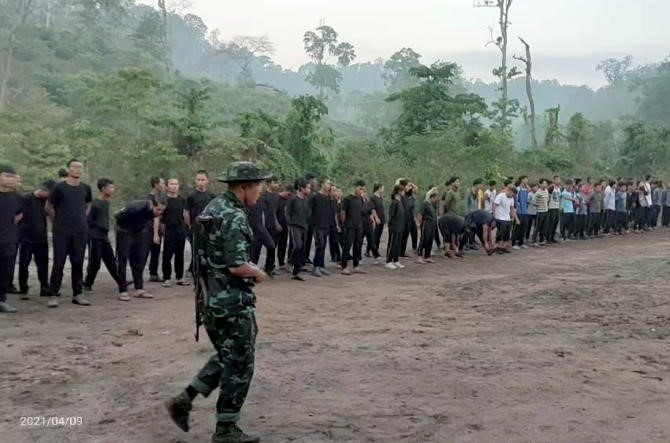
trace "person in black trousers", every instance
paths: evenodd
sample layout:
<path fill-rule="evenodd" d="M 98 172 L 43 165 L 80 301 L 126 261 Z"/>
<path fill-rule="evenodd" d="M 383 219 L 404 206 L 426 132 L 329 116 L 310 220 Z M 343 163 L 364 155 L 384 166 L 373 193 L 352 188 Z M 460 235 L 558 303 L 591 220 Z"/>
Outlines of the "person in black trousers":
<path fill-rule="evenodd" d="M 18 280 L 21 299 L 28 299 L 29 288 L 28 283 L 30 262 L 34 257 L 38 279 L 40 283 L 40 296 L 49 296 L 48 266 L 49 252 L 47 234 L 47 216 L 46 205 L 51 191 L 57 182 L 48 179 L 35 192 L 25 195 L 22 199 L 23 217 L 19 224 L 19 267 Z"/>
<path fill-rule="evenodd" d="M 339 216 L 341 209 L 341 191 L 338 187 L 331 185 L 330 199 L 329 226 L 329 237 L 328 241 L 329 245 L 331 262 L 336 263 L 340 263 L 341 259 L 342 231 L 339 221 Z"/>
<path fill-rule="evenodd" d="M 367 193 L 363 193 L 363 215 L 362 219 L 363 227 L 363 237 L 370 252 L 366 252 L 366 257 L 373 257 L 375 260 L 375 264 L 379 264 L 381 261 L 380 254 L 375 239 L 375 232 L 376 228 L 379 223 L 379 218 L 377 214 L 372 201 L 368 198 Z"/>
<path fill-rule="evenodd" d="M 296 192 L 294 196 L 289 200 L 286 210 L 287 221 L 289 225 L 292 249 L 291 250 L 291 263 L 293 267 L 292 276 L 292 280 L 301 281 L 305 281 L 300 275 L 304 262 L 307 231 L 310 217 L 308 198 L 311 192 L 309 183 L 304 179 L 298 179 L 295 184 Z"/>
<path fill-rule="evenodd" d="M 100 192 L 99 197 L 92 202 L 90 211 L 88 215 L 88 242 L 89 252 L 87 272 L 84 281 L 84 290 L 87 292 L 92 292 L 93 284 L 103 261 L 113 280 L 118 286 L 118 268 L 114 251 L 108 237 L 109 233 L 109 218 L 110 200 L 115 191 L 115 187 L 113 181 L 104 178 L 97 181 L 97 186 Z"/>
<path fill-rule="evenodd" d="M 22 216 L 22 208 L 20 196 L 17 191 L 18 187 L 18 180 L 16 172 L 11 165 L 4 164 L 0 164 L 0 313 L 14 313 L 18 310 L 7 302 L 7 295 L 9 291 L 11 283 L 11 275 L 10 271 L 16 258 L 16 249 L 19 239 L 17 224 L 20 220 Z"/>
<path fill-rule="evenodd" d="M 383 201 L 384 188 L 381 183 L 375 183 L 373 187 L 374 193 L 370 198 L 375 212 L 379 220 L 374 229 L 374 245 L 377 251 L 379 251 L 381 243 L 381 238 L 383 234 L 384 227 L 387 221 L 386 218 L 385 209 Z M 368 255 L 371 251 L 371 248 L 368 244 L 367 249 Z"/>
<path fill-rule="evenodd" d="M 314 267 L 312 275 L 316 277 L 320 277 L 331 274 L 325 267 L 325 253 L 331 225 L 332 207 L 330 194 L 331 188 L 331 182 L 328 178 L 321 181 L 321 191 L 312 195 L 309 200 L 310 210 L 310 223 L 313 228 L 313 234 L 315 242 L 315 252 L 313 261 Z"/>
<path fill-rule="evenodd" d="M 289 235 L 289 228 L 286 215 L 287 204 L 292 195 L 290 187 L 287 184 L 279 194 L 277 216 L 277 220 L 281 229 L 278 233 L 277 250 L 277 261 L 280 269 L 286 270 L 286 258 Z"/>
<path fill-rule="evenodd" d="M 184 279 L 184 263 L 185 245 L 188 229 L 189 231 L 189 215 L 186 209 L 186 201 L 179 193 L 180 184 L 178 179 L 172 178 L 167 181 L 167 205 L 162 217 L 162 222 L 165 227 L 163 258 L 162 256 L 163 287 L 171 287 L 172 283 L 171 279 L 172 275 L 172 260 L 174 257 L 174 267 L 176 284 L 180 286 L 187 286 L 191 283 Z"/>
<path fill-rule="evenodd" d="M 166 208 L 167 203 L 164 195 L 157 195 L 154 201 L 150 200 L 140 200 L 128 203 L 120 211 L 115 214 L 116 226 L 116 242 L 117 268 L 119 292 L 119 301 L 129 301 L 127 275 L 127 265 L 130 264 L 135 292 L 135 298 L 153 298 L 143 288 L 143 273 L 146 257 L 147 239 L 147 230 L 151 229 L 149 223 L 163 214 Z"/>
<path fill-rule="evenodd" d="M 402 197 L 404 192 L 404 185 L 396 185 L 393 190 L 391 204 L 388 213 L 388 223 L 389 237 L 387 251 L 387 258 L 385 268 L 391 270 L 401 269 L 405 267 L 399 260 L 403 233 L 406 227 L 405 207 L 402 201 Z"/>
<path fill-rule="evenodd" d="M 158 274 L 162 241 L 162 235 L 160 227 L 160 219 L 156 218 L 146 223 L 148 228 L 145 232 L 147 239 L 147 247 L 145 248 L 147 252 L 146 262 L 148 258 L 149 266 L 150 282 L 160 282 L 161 280 Z M 165 193 L 165 179 L 155 176 L 150 179 L 151 190 L 147 195 L 146 199 L 156 203 L 156 197 Z"/>
<path fill-rule="evenodd" d="M 87 216 L 92 199 L 91 188 L 80 181 L 83 171 L 83 163 L 73 158 L 67 163 L 68 176 L 64 181 L 55 185 L 50 195 L 49 202 L 47 209 L 53 225 L 53 261 L 50 282 L 50 288 L 51 294 L 47 305 L 52 308 L 58 307 L 58 299 L 60 292 L 65 262 L 69 256 L 71 267 L 71 275 L 73 296 L 72 301 L 76 305 L 87 306 L 91 303 L 82 295 L 83 287 L 83 268 L 88 229 Z"/>
<path fill-rule="evenodd" d="M 340 217 L 343 228 L 343 234 L 344 246 L 342 252 L 342 260 L 341 262 L 343 275 L 351 275 L 352 271 L 347 268 L 350 259 L 353 263 L 353 272 L 362 274 L 367 273 L 359 267 L 362 249 L 363 227 L 363 195 L 365 192 L 365 183 L 362 179 L 354 182 L 352 193 L 343 199 Z"/>
<path fill-rule="evenodd" d="M 314 227 L 310 222 L 307 229 L 306 238 L 305 249 L 304 262 L 307 264 L 312 264 L 312 262 L 309 257 L 310 257 L 311 247 L 314 236 Z M 318 184 L 315 174 L 308 173 L 305 178 L 310 186 L 311 192 L 309 196 L 310 199 L 315 196 L 318 192 Z"/>
<path fill-rule="evenodd" d="M 417 259 L 417 263 L 422 264 L 431 263 L 435 262 L 431 258 L 432 248 L 437 229 L 437 220 L 435 204 L 438 200 L 438 192 L 437 188 L 433 188 L 428 191 L 425 199 L 422 203 L 419 210 L 421 233 L 421 239 Z"/>
<path fill-rule="evenodd" d="M 253 233 L 253 237 L 250 248 L 250 260 L 253 264 L 257 265 L 259 261 L 262 247 L 264 246 L 268 252 L 268 256 L 275 254 L 275 243 L 266 227 L 264 219 L 265 207 L 266 201 L 262 197 L 252 206 L 248 207 L 248 221 Z"/>
<path fill-rule="evenodd" d="M 278 274 L 275 269 L 275 263 L 277 254 L 276 251 L 280 237 L 280 233 L 284 230 L 279 222 L 279 211 L 281 198 L 278 192 L 280 184 L 279 179 L 273 175 L 267 182 L 267 188 L 261 198 L 263 211 L 263 215 L 266 229 L 273 242 L 274 247 L 271 249 L 266 247 L 267 250 L 265 263 L 263 269 L 271 277 Z"/>
<path fill-rule="evenodd" d="M 413 183 L 407 183 L 405 190 L 405 194 L 404 198 L 406 222 L 407 226 L 402 238 L 401 249 L 401 257 L 407 257 L 407 243 L 411 236 L 412 250 L 417 254 L 418 244 L 418 233 L 415 215 L 416 200 L 415 193 L 417 189 Z"/>

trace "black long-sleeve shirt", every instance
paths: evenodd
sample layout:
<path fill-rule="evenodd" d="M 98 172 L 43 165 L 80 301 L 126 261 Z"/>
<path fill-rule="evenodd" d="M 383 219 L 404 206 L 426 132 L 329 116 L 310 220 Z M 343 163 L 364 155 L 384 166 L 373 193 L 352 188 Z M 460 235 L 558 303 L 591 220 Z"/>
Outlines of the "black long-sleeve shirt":
<path fill-rule="evenodd" d="M 390 232 L 400 233 L 404 232 L 406 228 L 407 223 L 406 218 L 405 206 L 402 201 L 396 200 L 398 199 L 393 199 L 390 206 L 389 211 L 388 224 Z"/>
<path fill-rule="evenodd" d="M 309 201 L 310 211 L 311 212 L 310 223 L 313 227 L 320 229 L 327 229 L 332 225 L 329 218 L 332 214 L 332 208 L 330 196 L 318 193 L 311 196 Z"/>
<path fill-rule="evenodd" d="M 276 225 L 279 221 L 279 216 L 280 200 L 281 198 L 278 193 L 272 192 L 266 192 L 261 199 L 263 203 L 263 208 L 265 219 L 265 227 L 274 231 L 276 229 Z"/>
<path fill-rule="evenodd" d="M 148 222 L 154 220 L 154 214 L 150 206 L 150 200 L 140 200 L 128 203 L 118 212 L 115 215 L 117 229 L 137 233 L 142 231 L 147 228 Z"/>
<path fill-rule="evenodd" d="M 287 220 L 289 225 L 301 227 L 307 229 L 310 216 L 310 212 L 308 202 L 306 198 L 301 198 L 295 195 L 288 201 L 287 208 Z"/>

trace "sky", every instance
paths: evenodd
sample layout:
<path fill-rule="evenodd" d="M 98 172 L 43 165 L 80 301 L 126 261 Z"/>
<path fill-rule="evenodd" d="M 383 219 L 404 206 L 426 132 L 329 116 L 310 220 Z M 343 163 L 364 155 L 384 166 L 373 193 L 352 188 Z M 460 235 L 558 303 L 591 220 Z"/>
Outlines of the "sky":
<path fill-rule="evenodd" d="M 240 35 L 267 35 L 277 47 L 273 59 L 285 68 L 295 69 L 308 61 L 302 42 L 303 32 L 316 28 L 323 21 L 337 31 L 341 40 L 354 44 L 357 55 L 355 62 L 373 61 L 379 57 L 386 58 L 402 47 L 410 47 L 423 56 L 422 63 L 429 64 L 438 59 L 457 62 L 462 66 L 466 78 L 492 80 L 491 68 L 499 63 L 499 51 L 492 45 L 484 47 L 490 36 L 488 27 L 497 25 L 497 8 L 474 8 L 472 0 L 190 0 L 191 5 L 186 11 L 200 16 L 211 30 L 218 28 L 224 40 Z M 610 57 L 620 58 L 628 54 L 634 55 L 634 65 L 659 61 L 670 55 L 670 27 L 666 24 L 670 13 L 670 0 L 514 0 L 510 13 L 510 54 L 521 54 L 523 48 L 516 38 L 520 36 L 529 42 L 534 60 L 534 78 L 539 79 L 557 79 L 562 83 L 602 86 L 605 80 L 595 68 L 600 60 Z M 157 0 L 141 0 L 141 2 L 155 5 Z"/>

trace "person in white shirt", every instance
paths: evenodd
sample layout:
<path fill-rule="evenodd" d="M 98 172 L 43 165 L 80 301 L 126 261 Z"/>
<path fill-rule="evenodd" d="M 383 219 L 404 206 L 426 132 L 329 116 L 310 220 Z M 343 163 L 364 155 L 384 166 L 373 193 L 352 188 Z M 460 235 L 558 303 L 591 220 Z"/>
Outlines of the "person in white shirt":
<path fill-rule="evenodd" d="M 648 230 L 652 225 L 652 196 L 651 179 L 651 175 L 646 175 L 645 180 L 643 184 L 644 197 L 646 205 L 643 205 L 644 209 L 644 214 L 643 212 L 644 220 L 644 230 Z"/>
<path fill-rule="evenodd" d="M 604 215 L 604 233 L 608 235 L 614 227 L 616 206 L 615 205 L 616 192 L 614 186 L 616 182 L 612 180 L 608 182 L 603 181 L 603 187 L 605 188 L 604 195 L 603 205 Z"/>
<path fill-rule="evenodd" d="M 507 249 L 506 244 L 509 241 L 512 227 L 512 220 L 516 221 L 517 224 L 521 224 L 516 213 L 514 204 L 516 195 L 516 189 L 508 186 L 505 190 L 496 196 L 492 207 L 497 229 L 496 240 L 497 244 L 496 249 L 498 253 L 502 254 L 512 252 Z"/>

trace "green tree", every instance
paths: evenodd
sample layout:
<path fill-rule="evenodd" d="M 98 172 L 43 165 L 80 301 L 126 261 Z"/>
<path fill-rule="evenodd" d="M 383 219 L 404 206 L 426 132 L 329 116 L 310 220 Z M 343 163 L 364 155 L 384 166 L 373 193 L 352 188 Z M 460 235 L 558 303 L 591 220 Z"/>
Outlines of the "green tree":
<path fill-rule="evenodd" d="M 566 130 L 566 138 L 570 149 L 577 155 L 583 152 L 588 147 L 590 135 L 589 130 L 590 123 L 584 117 L 582 113 L 576 113 L 570 117 Z"/>
<path fill-rule="evenodd" d="M 641 122 L 637 122 L 629 125 L 624 128 L 624 139 L 621 150 L 620 168 L 627 173 L 639 176 L 647 174 L 657 174 L 660 172 L 666 173 L 670 165 L 670 130 Z"/>
<path fill-rule="evenodd" d="M 316 97 L 310 96 L 301 96 L 292 100 L 292 110 L 287 114 L 284 126 L 284 132 L 281 139 L 283 144 L 294 158 L 302 171 L 308 171 L 323 172 L 325 168 L 325 159 L 318 148 L 319 139 L 318 124 L 328 112 L 326 105 Z"/>
<path fill-rule="evenodd" d="M 650 123 L 670 127 L 670 61 L 666 61 L 659 66 L 655 75 L 640 81 L 638 87 L 642 95 L 639 103 L 638 114 L 641 119 Z"/>
<path fill-rule="evenodd" d="M 561 129 L 559 123 L 559 118 L 560 106 L 556 106 L 558 107 L 550 108 L 545 110 L 545 147 L 554 146 L 559 144 L 562 138 Z"/>
<path fill-rule="evenodd" d="M 602 72 L 610 86 L 615 86 L 628 78 L 633 59 L 633 55 L 628 55 L 621 59 L 609 58 L 602 61 L 597 65 L 596 70 Z"/>
<path fill-rule="evenodd" d="M 306 79 L 309 83 L 316 87 L 319 92 L 319 98 L 323 99 L 325 96 L 325 90 L 330 90 L 335 93 L 339 92 L 339 87 L 342 76 L 336 68 L 328 64 L 331 57 L 336 57 L 338 66 L 347 67 L 356 57 L 354 46 L 347 42 L 339 42 L 337 33 L 331 26 L 321 25 L 314 31 L 306 31 L 303 37 L 303 41 L 305 50 L 316 66 L 308 75 Z"/>
<path fill-rule="evenodd" d="M 429 67 L 421 65 L 410 70 L 411 75 L 417 79 L 420 84 L 389 96 L 386 100 L 400 103 L 402 111 L 391 129 L 392 136 L 398 145 L 402 145 L 406 137 L 419 134 L 424 134 L 449 128 L 466 128 L 470 130 L 479 130 L 482 126 L 479 118 L 485 113 L 487 108 L 483 98 L 474 94 L 453 94 L 452 88 L 460 73 L 460 69 L 457 64 L 446 62 L 437 62 Z"/>
<path fill-rule="evenodd" d="M 410 70 L 419 66 L 421 55 L 410 48 L 403 48 L 395 53 L 384 63 L 385 72 L 382 75 L 386 83 L 388 91 L 393 92 L 399 91 L 413 85 L 417 79 L 411 75 Z"/>

